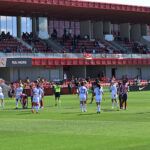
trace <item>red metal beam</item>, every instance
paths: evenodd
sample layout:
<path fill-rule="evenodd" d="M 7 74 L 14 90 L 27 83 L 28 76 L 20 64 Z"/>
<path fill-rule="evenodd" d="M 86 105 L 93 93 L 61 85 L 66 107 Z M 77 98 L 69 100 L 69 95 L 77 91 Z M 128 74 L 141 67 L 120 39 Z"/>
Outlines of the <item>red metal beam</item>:
<path fill-rule="evenodd" d="M 38 17 L 43 16 L 59 20 L 104 20 L 102 21 L 108 20 L 112 22 L 113 23 L 122 23 L 126 22 L 146 24 L 150 24 L 150 8 L 146 7 L 132 6 L 124 5 L 108 4 L 104 3 L 86 2 L 79 1 L 63 0 L 0 0 L 0 15 L 17 16 L 25 16 L 34 17 L 32 16 Z"/>
<path fill-rule="evenodd" d="M 89 8 L 105 10 L 114 10 L 130 12 L 139 12 L 150 13 L 150 7 L 136 6 L 127 5 L 119 4 L 114 4 L 95 2 L 78 1 L 66 0 L 1 0 L 0 3 L 3 2 L 7 2 L 7 4 L 10 3 L 26 3 L 39 4 L 39 5 L 41 4 L 59 6 L 72 7 Z"/>

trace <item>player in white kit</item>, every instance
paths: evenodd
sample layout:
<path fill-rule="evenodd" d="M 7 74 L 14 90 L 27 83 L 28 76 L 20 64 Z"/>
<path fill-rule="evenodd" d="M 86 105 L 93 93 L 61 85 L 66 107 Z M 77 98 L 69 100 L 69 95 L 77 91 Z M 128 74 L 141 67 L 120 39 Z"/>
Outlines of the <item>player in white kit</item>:
<path fill-rule="evenodd" d="M 117 87 L 115 82 L 113 81 L 111 84 L 110 88 L 111 96 L 112 104 L 112 108 L 114 108 L 114 103 L 115 103 L 117 108 L 118 108 L 117 95 Z"/>
<path fill-rule="evenodd" d="M 82 82 L 81 85 L 81 87 L 79 87 L 79 92 L 80 104 L 81 112 L 86 112 L 87 111 L 86 106 L 86 102 L 88 94 L 88 91 L 85 85 L 85 82 Z"/>
<path fill-rule="evenodd" d="M 18 101 L 22 102 L 21 101 L 22 97 L 21 96 L 23 92 L 23 88 L 22 88 L 21 84 L 17 84 L 16 87 L 15 91 L 16 105 L 16 109 L 18 109 Z"/>
<path fill-rule="evenodd" d="M 44 96 L 44 87 L 43 89 L 42 84 L 38 84 L 37 87 L 39 90 L 39 97 L 40 101 L 39 105 L 40 103 L 40 108 L 44 108 L 43 100 Z"/>
<path fill-rule="evenodd" d="M 37 114 L 38 113 L 40 104 L 40 89 L 36 86 L 38 85 L 34 85 L 32 89 L 33 99 L 32 103 L 33 103 L 32 109 L 32 113 L 34 113 L 35 110 Z"/>
<path fill-rule="evenodd" d="M 1 103 L 0 104 L 3 110 L 4 106 L 4 96 L 1 85 L 0 87 L 0 97 Z"/>
<path fill-rule="evenodd" d="M 100 105 L 102 100 L 103 90 L 103 89 L 99 83 L 97 83 L 95 88 L 94 89 L 95 98 L 97 106 L 97 113 L 99 114 L 101 110 L 101 106 Z"/>

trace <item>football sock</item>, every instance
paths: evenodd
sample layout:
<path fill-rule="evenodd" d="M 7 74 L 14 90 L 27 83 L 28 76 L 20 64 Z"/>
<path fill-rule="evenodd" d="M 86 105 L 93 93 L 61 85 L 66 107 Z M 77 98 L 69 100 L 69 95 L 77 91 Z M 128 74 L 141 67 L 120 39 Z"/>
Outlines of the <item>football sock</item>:
<path fill-rule="evenodd" d="M 40 111 L 39 110 L 39 106 L 35 106 L 36 112 Z"/>
<path fill-rule="evenodd" d="M 2 102 L 2 108 L 4 108 L 4 99 Z"/>
<path fill-rule="evenodd" d="M 86 109 L 86 104 L 83 105 L 84 112 L 88 111 Z"/>
<path fill-rule="evenodd" d="M 83 111 L 83 105 L 81 103 L 80 106 L 81 111 Z"/>
<path fill-rule="evenodd" d="M 100 105 L 98 105 L 97 110 L 99 113 L 100 111 Z"/>
<path fill-rule="evenodd" d="M 18 108 L 18 101 L 16 101 L 16 108 Z"/>

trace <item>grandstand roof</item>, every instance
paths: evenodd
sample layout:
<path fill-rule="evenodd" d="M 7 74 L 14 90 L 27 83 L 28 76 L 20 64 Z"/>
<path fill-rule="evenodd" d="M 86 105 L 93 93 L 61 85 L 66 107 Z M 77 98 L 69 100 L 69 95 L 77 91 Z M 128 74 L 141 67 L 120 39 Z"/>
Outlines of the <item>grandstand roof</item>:
<path fill-rule="evenodd" d="M 150 24 L 150 8 L 148 7 L 133 6 L 118 4 L 99 3 L 93 2 L 88 2 L 65 0 L 1 0 L 0 3 L 0 15 L 29 16 L 43 16 L 52 18 L 56 19 L 77 20 L 109 20 L 116 23 L 123 22 L 143 23 L 147 23 Z"/>

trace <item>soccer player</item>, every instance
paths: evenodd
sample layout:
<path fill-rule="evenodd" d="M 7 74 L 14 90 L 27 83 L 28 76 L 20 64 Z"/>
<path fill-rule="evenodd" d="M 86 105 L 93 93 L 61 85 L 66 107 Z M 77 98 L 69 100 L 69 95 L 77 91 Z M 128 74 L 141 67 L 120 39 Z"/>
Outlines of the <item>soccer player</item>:
<path fill-rule="evenodd" d="M 123 80 L 123 82 L 121 86 L 122 92 L 122 101 L 123 99 L 122 106 L 124 103 L 124 108 L 126 111 L 127 103 L 128 95 L 127 97 L 128 90 L 128 86 L 125 80 Z"/>
<path fill-rule="evenodd" d="M 28 98 L 27 94 L 23 93 L 21 95 L 22 108 L 25 109 L 28 107 Z"/>
<path fill-rule="evenodd" d="M 8 96 L 11 98 L 15 97 L 15 88 L 13 83 L 11 83 L 10 86 L 10 88 L 8 92 Z"/>
<path fill-rule="evenodd" d="M 0 97 L 2 109 L 4 109 L 4 94 L 3 93 L 1 85 L 0 88 Z"/>
<path fill-rule="evenodd" d="M 22 85 L 17 83 L 15 91 L 16 105 L 16 109 L 18 109 L 18 101 L 22 102 L 21 101 L 21 95 L 23 92 L 23 90 Z"/>
<path fill-rule="evenodd" d="M 97 105 L 97 113 L 100 114 L 101 108 L 100 104 L 101 104 L 103 92 L 103 89 L 99 83 L 98 82 L 94 90 L 96 103 Z"/>
<path fill-rule="evenodd" d="M 39 107 L 40 103 L 39 105 L 40 99 L 40 91 L 37 85 L 37 84 L 36 82 L 34 86 L 33 84 L 32 92 L 33 98 L 32 104 L 33 102 L 32 113 L 34 113 L 36 111 L 37 114 L 39 110 Z"/>
<path fill-rule="evenodd" d="M 91 103 L 92 105 L 94 98 L 95 95 L 94 90 L 96 86 L 96 82 L 93 82 L 92 84 L 91 91 L 92 93 L 90 105 Z"/>
<path fill-rule="evenodd" d="M 40 103 L 40 108 L 44 108 L 43 100 L 44 94 L 44 90 L 41 84 L 38 84 L 37 87 L 39 89 L 39 93 Z"/>
<path fill-rule="evenodd" d="M 55 106 L 58 106 L 58 103 L 61 107 L 60 95 L 61 89 L 61 85 L 60 87 L 59 83 L 56 83 L 55 87 L 54 85 L 55 97 Z"/>
<path fill-rule="evenodd" d="M 117 109 L 118 108 L 117 95 L 117 87 L 114 81 L 112 81 L 111 83 L 110 90 L 111 94 L 112 106 L 112 110 L 114 107 L 114 101 L 116 104 Z"/>
<path fill-rule="evenodd" d="M 122 93 L 122 83 L 120 82 L 118 82 L 117 91 L 118 96 L 119 100 L 119 105 L 121 110 L 123 108 L 122 104 L 123 106 Z"/>
<path fill-rule="evenodd" d="M 80 104 L 81 112 L 86 112 L 87 111 L 86 106 L 86 102 L 88 94 L 88 91 L 85 85 L 85 84 L 84 80 L 81 84 L 81 87 L 79 88 L 79 92 Z"/>

